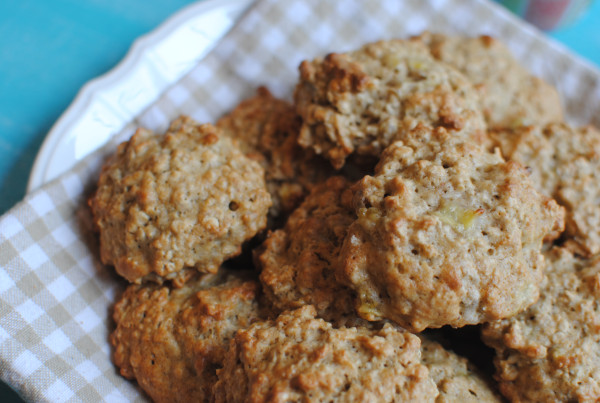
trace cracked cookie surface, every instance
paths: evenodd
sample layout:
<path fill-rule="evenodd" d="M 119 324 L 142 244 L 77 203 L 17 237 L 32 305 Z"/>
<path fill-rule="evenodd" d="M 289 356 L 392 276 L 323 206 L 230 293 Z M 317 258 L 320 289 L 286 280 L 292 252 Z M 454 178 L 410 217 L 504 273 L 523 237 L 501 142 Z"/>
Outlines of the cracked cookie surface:
<path fill-rule="evenodd" d="M 156 402 L 209 402 L 212 395 L 212 388 L 216 380 L 216 369 L 221 367 L 230 340 L 238 329 L 246 327 L 262 317 L 257 298 L 260 287 L 257 281 L 253 280 L 251 272 L 233 271 L 221 268 L 218 274 L 198 275 L 179 289 L 150 283 L 143 285 L 130 285 L 115 306 L 113 315 L 117 326 L 109 338 L 114 349 L 113 358 L 123 376 L 130 379 L 135 378 L 144 391 Z"/>
<path fill-rule="evenodd" d="M 229 113 L 221 118 L 216 124 L 227 135 L 236 141 L 242 151 L 251 158 L 261 163 L 265 171 L 265 180 L 273 202 L 269 215 L 272 221 L 282 220 L 298 205 L 314 186 L 332 175 L 332 169 L 326 161 L 311 150 L 304 149 L 297 144 L 301 121 L 294 108 L 289 102 L 276 98 L 264 87 L 260 87 L 255 95 L 243 101 Z"/>
<path fill-rule="evenodd" d="M 496 376 L 501 392 L 512 401 L 574 401 L 591 402 L 600 400 L 600 298 L 600 261 L 598 256 L 588 260 L 579 258 L 565 248 L 555 248 L 546 253 L 548 265 L 539 300 L 527 310 L 514 317 L 484 325 L 482 332 L 484 342 L 496 349 L 495 365 L 497 370 Z"/>
<path fill-rule="evenodd" d="M 579 253 L 589 256 L 600 252 L 600 186 L 598 180 L 598 172 L 600 172 L 600 131 L 591 126 L 578 128 L 559 123 L 542 126 L 533 126 L 509 130 L 491 132 L 490 137 L 493 143 L 500 148 L 505 157 L 519 162 L 530 169 L 532 179 L 538 190 L 555 199 L 566 208 L 566 236 L 569 240 L 570 246 Z"/>
<path fill-rule="evenodd" d="M 558 231 L 563 223 L 563 209 L 553 200 L 536 191 L 524 168 L 514 161 L 505 162 L 498 154 L 489 153 L 471 142 L 465 142 L 441 128 L 433 129 L 422 127 L 404 140 L 395 142 L 385 150 L 373 176 L 367 176 L 353 186 L 354 204 L 358 218 L 350 227 L 342 247 L 338 278 L 356 292 L 358 314 L 367 320 L 390 319 L 404 327 L 415 331 L 447 325 L 458 327 L 511 316 L 523 310 L 536 301 L 543 272 L 542 240 L 550 234 Z"/>
<path fill-rule="evenodd" d="M 354 221 L 355 217 L 351 202 L 352 198 L 349 188 L 351 183 L 342 177 L 337 176 L 330 179 L 314 188 L 304 201 L 290 216 L 284 228 L 269 234 L 256 257 L 261 270 L 260 278 L 266 296 L 277 310 L 295 309 L 308 304 L 314 305 L 320 317 L 329 319 L 354 312 L 351 292 L 335 279 L 335 268 L 338 264 L 338 255 L 349 225 Z"/>
<path fill-rule="evenodd" d="M 218 371 L 218 382 L 215 388 L 215 402 L 236 401 L 258 402 L 271 401 L 309 401 L 318 402 L 341 401 L 371 401 L 394 402 L 414 401 L 433 402 L 438 393 L 435 385 L 428 375 L 428 370 L 420 361 L 420 340 L 414 335 L 396 329 L 387 323 L 380 331 L 354 327 L 334 329 L 330 323 L 315 318 L 316 312 L 312 306 L 305 306 L 297 310 L 285 312 L 274 321 L 258 322 L 247 329 L 238 331 L 233 340 L 223 369 Z"/>
<path fill-rule="evenodd" d="M 141 129 L 127 142 L 120 145 L 116 153 L 103 166 L 97 189 L 89 202 L 100 234 L 100 250 L 103 263 L 114 265 L 118 273 L 130 281 L 176 279 L 180 285 L 196 270 L 203 272 L 215 272 L 223 261 L 240 253 L 242 243 L 252 237 L 266 226 L 267 212 L 271 204 L 270 197 L 265 185 L 263 168 L 257 163 L 246 157 L 231 141 L 212 125 L 188 124 L 180 127 L 174 126 L 163 136 Z"/>
<path fill-rule="evenodd" d="M 435 58 L 457 69 L 471 81 L 479 95 L 482 110 L 490 128 L 510 128 L 534 124 L 543 124 L 562 121 L 563 113 L 559 95 L 555 88 L 541 79 L 532 75 L 522 66 L 517 61 L 506 46 L 498 40 L 486 35 L 474 38 L 449 36 L 427 33 L 416 38 L 427 44 Z"/>
<path fill-rule="evenodd" d="M 355 51 L 341 54 L 333 53 L 323 58 L 303 62 L 300 66 L 300 79 L 295 92 L 296 107 L 303 120 L 299 141 L 302 146 L 310 147 L 330 160 L 336 169 L 343 166 L 346 158 L 353 153 L 378 157 L 384 148 L 406 132 L 411 130 L 419 123 L 434 127 L 443 127 L 479 141 L 485 136 L 486 126 L 478 104 L 478 97 L 470 82 L 458 71 L 434 59 L 425 45 L 419 41 L 401 40 L 388 40 L 368 44 Z"/>
<path fill-rule="evenodd" d="M 429 370 L 430 376 L 434 381 L 438 387 L 439 395 L 436 399 L 436 403 L 469 402 L 475 403 L 480 402 L 492 402 L 501 403 L 501 399 L 490 385 L 490 380 L 486 379 L 477 369 L 464 358 L 445 348 L 440 344 L 427 338 L 426 336 L 421 336 L 421 361 Z"/>

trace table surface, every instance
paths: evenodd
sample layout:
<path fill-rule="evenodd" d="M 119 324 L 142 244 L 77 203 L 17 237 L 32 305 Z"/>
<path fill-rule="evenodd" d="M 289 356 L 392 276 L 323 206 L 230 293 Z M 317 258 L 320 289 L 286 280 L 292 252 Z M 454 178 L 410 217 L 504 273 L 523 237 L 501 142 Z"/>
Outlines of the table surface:
<path fill-rule="evenodd" d="M 156 0 L 88 0 L 83 2 L 76 0 L 1 0 L 0 8 L 0 215 L 23 198 L 32 164 L 44 138 L 53 124 L 72 101 L 84 83 L 112 69 L 124 56 L 135 38 L 152 30 L 171 14 L 192 2 L 191 0 L 171 0 L 167 2 Z M 600 1 L 593 1 L 589 11 L 573 25 L 548 34 L 600 68 Z M 0 382 L 0 402 L 18 402 L 22 401 L 9 387 Z"/>

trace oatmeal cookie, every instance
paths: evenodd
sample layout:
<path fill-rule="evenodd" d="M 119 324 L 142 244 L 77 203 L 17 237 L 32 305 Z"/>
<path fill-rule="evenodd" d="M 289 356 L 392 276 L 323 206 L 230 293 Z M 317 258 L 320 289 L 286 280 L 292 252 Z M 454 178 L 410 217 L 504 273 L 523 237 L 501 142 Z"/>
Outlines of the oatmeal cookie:
<path fill-rule="evenodd" d="M 522 311 L 537 300 L 539 284 L 542 280 L 544 261 L 540 252 L 543 239 L 562 225 L 563 211 L 554 200 L 547 198 L 536 191 L 524 168 L 514 161 L 506 162 L 497 154 L 489 153 L 471 142 L 464 142 L 441 127 L 434 130 L 422 126 L 404 141 L 395 142 L 384 151 L 375 176 L 368 176 L 353 185 L 354 203 L 359 218 L 350 226 L 341 251 L 338 278 L 357 292 L 357 312 L 367 320 L 390 319 L 411 330 L 420 331 L 425 328 L 449 325 L 456 327 L 508 317 Z"/>
<path fill-rule="evenodd" d="M 222 268 L 218 274 L 199 275 L 185 284 L 182 288 L 174 289 L 156 284 L 130 285 L 113 309 L 116 328 L 110 338 L 114 351 L 114 361 L 123 376 L 130 379 L 135 378 L 144 391 L 156 402 L 208 402 L 212 395 L 212 388 L 216 381 L 216 369 L 221 367 L 230 340 L 238 329 L 246 327 L 261 317 L 257 300 L 259 283 L 252 279 L 249 272 L 233 272 Z"/>
<path fill-rule="evenodd" d="M 264 159 L 267 165 L 271 158 L 275 158 L 274 168 L 280 176 L 289 176 L 293 168 L 282 166 L 287 163 L 282 155 L 278 155 L 279 149 L 289 139 L 296 140 L 301 122 L 292 105 L 287 101 L 275 98 L 266 87 L 259 87 L 254 96 L 244 100 L 230 112 L 217 121 L 216 126 L 222 129 L 225 133 L 239 142 L 240 149 L 245 153 L 259 160 Z"/>
<path fill-rule="evenodd" d="M 347 156 L 353 153 L 378 156 L 387 145 L 420 122 L 433 127 L 444 127 L 450 131 L 456 131 L 479 141 L 485 136 L 486 127 L 479 105 L 478 95 L 468 80 L 456 70 L 434 59 L 425 45 L 419 41 L 391 40 L 368 44 L 358 50 L 342 54 L 332 53 L 323 58 L 303 62 L 300 66 L 300 79 L 295 92 L 296 107 L 303 120 L 299 141 L 302 146 L 311 147 L 319 154 L 325 155 L 337 169 L 343 166 Z"/>
<path fill-rule="evenodd" d="M 565 248 L 555 248 L 546 253 L 548 265 L 539 300 L 526 311 L 512 318 L 485 324 L 482 331 L 483 340 L 497 351 L 495 362 L 501 392 L 512 401 L 518 402 L 533 401 L 566 401 L 595 402 L 600 400 L 600 261 L 598 256 L 588 260 L 577 257 Z"/>
<path fill-rule="evenodd" d="M 489 128 L 510 128 L 533 124 L 544 124 L 563 120 L 562 106 L 556 89 L 541 79 L 532 75 L 516 61 L 507 47 L 499 41 L 489 36 L 482 36 L 474 38 L 460 37 L 450 37 L 438 34 L 426 33 L 417 38 L 428 45 L 433 56 L 459 70 L 472 82 L 480 97 L 481 106 Z"/>
<path fill-rule="evenodd" d="M 269 234 L 256 256 L 256 260 L 261 270 L 260 278 L 266 296 L 278 310 L 294 309 L 309 304 L 314 305 L 320 317 L 331 319 L 336 316 L 353 312 L 352 296 L 349 290 L 335 280 L 335 269 L 341 245 L 350 224 L 354 221 L 355 217 L 351 202 L 350 183 L 342 177 L 336 176 L 315 187 L 300 206 L 290 216 L 284 228 Z"/>
<path fill-rule="evenodd" d="M 533 181 L 538 190 L 554 198 L 566 208 L 566 236 L 572 240 L 568 244 L 578 252 L 587 256 L 600 253 L 600 184 L 597 179 L 600 168 L 600 131 L 592 127 L 573 128 L 565 124 L 556 123 L 543 126 L 533 126 L 510 130 L 492 132 L 490 136 L 495 145 L 499 146 L 504 156 L 529 167 Z"/>
<path fill-rule="evenodd" d="M 100 250 L 103 263 L 114 265 L 118 273 L 131 282 L 138 283 L 146 279 L 175 279 L 182 284 L 194 268 L 201 272 L 215 272 L 223 261 L 240 253 L 242 243 L 266 226 L 266 216 L 271 203 L 264 181 L 264 172 L 258 163 L 244 156 L 231 141 L 212 125 L 189 124 L 168 132 L 164 136 L 140 129 L 130 140 L 120 145 L 115 155 L 107 161 L 102 170 L 95 195 L 89 201 L 100 236 Z"/>
<path fill-rule="evenodd" d="M 284 313 L 274 321 L 258 322 L 247 329 L 238 331 L 232 342 L 223 369 L 218 371 L 218 381 L 214 389 L 216 402 L 235 401 L 257 402 L 272 401 L 306 401 L 319 402 L 342 401 L 370 401 L 393 402 L 410 401 L 433 402 L 438 393 L 435 385 L 429 377 L 426 367 L 420 363 L 420 340 L 410 333 L 398 331 L 388 324 L 381 330 L 370 330 L 362 328 L 344 328 L 334 329 L 331 324 L 315 318 L 316 310 L 311 306 L 306 306 L 294 311 Z"/>
<path fill-rule="evenodd" d="M 276 98 L 264 87 L 260 87 L 255 96 L 243 101 L 231 112 L 219 120 L 216 125 L 226 134 L 237 141 L 242 151 L 252 158 L 260 162 L 265 170 L 267 187 L 273 200 L 273 205 L 270 210 L 270 217 L 274 220 L 291 212 L 302 200 L 314 185 L 321 182 L 334 173 L 331 167 L 322 157 L 316 155 L 312 150 L 304 149 L 297 144 L 301 120 L 290 103 Z"/>
<path fill-rule="evenodd" d="M 464 358 L 446 349 L 440 344 L 425 337 L 421 337 L 421 361 L 429 370 L 430 376 L 436 384 L 439 392 L 436 403 L 443 403 L 462 402 L 460 403 L 494 402 L 501 403 L 501 399 L 492 388 L 486 378 Z"/>

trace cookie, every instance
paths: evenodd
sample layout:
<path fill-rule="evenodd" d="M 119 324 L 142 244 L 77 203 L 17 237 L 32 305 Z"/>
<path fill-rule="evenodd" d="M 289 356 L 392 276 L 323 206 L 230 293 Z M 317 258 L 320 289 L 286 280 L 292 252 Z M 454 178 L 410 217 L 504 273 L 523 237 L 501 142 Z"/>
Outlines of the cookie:
<path fill-rule="evenodd" d="M 269 214 L 273 222 L 282 221 L 303 199 L 314 186 L 332 175 L 332 169 L 326 160 L 301 147 L 297 143 L 301 121 L 294 108 L 289 102 L 275 98 L 265 87 L 260 87 L 255 96 L 243 101 L 232 111 L 220 119 L 216 124 L 226 135 L 236 140 L 242 152 L 261 163 L 265 171 L 266 184 L 273 201 Z"/>
<path fill-rule="evenodd" d="M 117 327 L 109 337 L 114 350 L 114 361 L 123 376 L 130 379 L 135 378 L 143 390 L 156 402 L 166 402 L 209 401 L 212 395 L 212 388 L 216 381 L 216 369 L 221 367 L 230 340 L 238 329 L 246 327 L 262 316 L 257 300 L 260 285 L 251 276 L 249 272 L 237 272 L 221 269 L 219 273 L 199 276 L 187 282 L 182 288 L 176 289 L 151 283 L 143 285 L 130 285 L 115 306 L 113 315 Z"/>
<path fill-rule="evenodd" d="M 432 54 L 436 59 L 448 64 L 463 73 L 473 84 L 479 95 L 481 106 L 487 123 L 490 128 L 511 128 L 534 124 L 542 124 L 563 121 L 562 107 L 558 93 L 555 88 L 541 79 L 532 75 L 518 63 L 509 50 L 503 43 L 489 36 L 482 36 L 473 38 L 461 37 L 451 37 L 439 34 L 425 33 L 417 38 L 428 45 Z"/>
<path fill-rule="evenodd" d="M 501 391 L 510 401 L 573 401 L 590 402 L 600 400 L 600 292 L 600 261 L 598 257 L 588 260 L 579 258 L 565 248 L 555 248 L 546 253 L 548 265 L 539 300 L 526 311 L 512 318 L 485 324 L 482 331 L 483 340 L 497 351 L 495 362 L 497 370 L 496 376 Z"/>
<path fill-rule="evenodd" d="M 226 134 L 238 141 L 240 149 L 247 154 L 258 153 L 254 158 L 270 160 L 271 154 L 277 158 L 277 151 L 289 138 L 297 137 L 301 122 L 292 105 L 287 101 L 275 98 L 266 87 L 259 87 L 254 96 L 244 100 L 230 112 L 217 121 L 216 126 L 223 130 Z M 285 175 L 286 167 L 277 166 L 280 175 Z M 275 161 L 279 165 L 286 161 Z"/>
<path fill-rule="evenodd" d="M 368 44 L 355 51 L 341 54 L 333 53 L 323 58 L 303 62 L 300 66 L 300 79 L 295 92 L 296 109 L 303 119 L 299 140 L 302 146 L 311 147 L 319 154 L 326 156 L 335 168 L 340 168 L 351 153 L 379 156 L 382 150 L 405 132 L 411 130 L 419 123 L 434 127 L 443 127 L 450 131 L 456 131 L 478 141 L 485 137 L 486 126 L 478 104 L 478 95 L 471 84 L 461 73 L 432 57 L 427 46 L 420 41 L 388 40 Z"/>
<path fill-rule="evenodd" d="M 102 263 L 114 265 L 117 272 L 131 282 L 138 283 L 147 279 L 159 280 L 174 279 L 182 284 L 195 269 L 201 272 L 215 272 L 223 261 L 240 253 L 242 243 L 252 237 L 266 226 L 266 216 L 271 203 L 265 184 L 263 168 L 256 162 L 246 157 L 231 141 L 212 125 L 188 124 L 169 131 L 164 136 L 140 129 L 130 140 L 120 145 L 115 155 L 106 162 L 102 169 L 96 192 L 89 201 L 100 236 L 100 250 Z"/>
<path fill-rule="evenodd" d="M 358 218 L 349 228 L 341 250 L 338 278 L 356 292 L 358 314 L 368 320 L 389 319 L 412 331 L 447 325 L 458 327 L 513 316 L 536 301 L 543 272 L 542 240 L 563 224 L 563 210 L 556 202 L 536 191 L 525 169 L 516 162 L 505 162 L 499 154 L 490 153 L 471 142 L 465 142 L 441 128 L 432 130 L 423 126 L 414 131 L 412 136 L 392 144 L 384 152 L 374 176 L 368 176 L 353 186 L 354 202 Z"/>
<path fill-rule="evenodd" d="M 589 256 L 600 252 L 600 186 L 597 176 L 600 171 L 600 132 L 592 126 L 577 128 L 557 123 L 543 126 L 533 126 L 511 130 L 495 131 L 490 134 L 491 139 L 507 158 L 517 161 L 529 168 L 534 183 L 540 191 L 554 198 L 566 208 L 566 236 L 569 240 L 569 246 L 581 254 Z"/>
<path fill-rule="evenodd" d="M 421 361 L 429 370 L 430 376 L 436 384 L 439 392 L 436 403 L 469 402 L 475 403 L 480 402 L 494 402 L 501 403 L 501 399 L 490 385 L 490 380 L 486 379 L 468 360 L 446 349 L 440 344 L 423 336 L 421 338 Z"/>
<path fill-rule="evenodd" d="M 261 270 L 260 278 L 266 298 L 280 311 L 298 308 L 304 305 L 310 304 L 315 306 L 320 317 L 330 319 L 353 312 L 352 295 L 347 288 L 338 283 L 335 277 L 335 270 L 340 248 L 349 226 L 356 219 L 352 205 L 352 195 L 349 190 L 351 183 L 342 177 L 336 176 L 315 187 L 300 206 L 291 214 L 284 228 L 270 233 L 256 255 L 256 260 Z"/>
<path fill-rule="evenodd" d="M 223 369 L 218 371 L 218 381 L 215 387 L 215 402 L 236 401 L 256 402 L 273 401 L 306 401 L 319 402 L 342 401 L 374 401 L 397 402 L 409 401 L 432 402 L 438 394 L 436 386 L 429 377 L 426 367 L 420 363 L 420 342 L 417 336 L 397 330 L 388 324 L 382 330 L 370 330 L 362 328 L 344 328 L 334 329 L 331 324 L 315 317 L 316 311 L 311 305 L 283 314 L 273 321 L 258 322 L 244 330 L 239 330 L 232 341 Z"/>

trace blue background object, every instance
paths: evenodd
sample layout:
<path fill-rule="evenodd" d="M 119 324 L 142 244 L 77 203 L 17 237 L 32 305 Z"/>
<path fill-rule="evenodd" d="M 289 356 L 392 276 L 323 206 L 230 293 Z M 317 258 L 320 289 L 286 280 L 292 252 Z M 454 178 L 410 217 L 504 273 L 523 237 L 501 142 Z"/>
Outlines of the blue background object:
<path fill-rule="evenodd" d="M 152 30 L 172 14 L 194 1 L 188 0 L 0 0 L 0 215 L 23 198 L 32 164 L 45 136 L 53 124 L 72 101 L 81 87 L 88 81 L 110 70 L 125 56 L 133 41 L 138 37 Z M 0 382 L 0 402 L 24 402 L 8 386 Z"/>
<path fill-rule="evenodd" d="M 597 68 L 600 68 L 600 1 L 596 0 L 592 0 L 590 7 L 584 15 L 572 25 L 549 33 L 551 37 L 566 45 L 574 52 L 594 63 Z"/>
<path fill-rule="evenodd" d="M 150 31 L 175 12 L 194 1 L 183 0 L 0 0 L 0 215 L 23 198 L 32 164 L 44 138 L 53 124 L 72 101 L 81 87 L 88 81 L 110 70 L 124 57 L 135 38 Z"/>
<path fill-rule="evenodd" d="M 18 0 L 0 0 L 0 215 L 23 198 L 30 171 L 39 147 L 52 125 L 72 101 L 83 84 L 109 70 L 123 58 L 135 38 L 152 30 L 174 12 L 191 3 L 191 0 Z M 600 68 L 600 2 L 594 0 L 589 10 L 576 24 L 549 34 Z M 0 382 L 0 402 L 23 402 L 20 398 L 5 385 Z"/>

